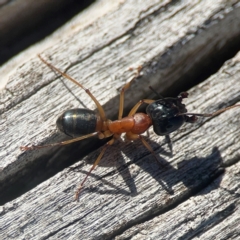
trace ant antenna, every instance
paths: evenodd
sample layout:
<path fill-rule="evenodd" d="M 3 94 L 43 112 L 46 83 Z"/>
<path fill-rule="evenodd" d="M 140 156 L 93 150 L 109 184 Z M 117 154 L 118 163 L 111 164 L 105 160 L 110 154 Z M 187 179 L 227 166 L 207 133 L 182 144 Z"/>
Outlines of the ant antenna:
<path fill-rule="evenodd" d="M 181 113 L 177 115 L 188 115 L 195 116 L 208 117 L 212 117 L 224 112 L 228 110 L 236 107 L 240 107 L 240 104 L 236 105 L 235 105 L 224 108 L 217 111 L 213 113 L 208 114 L 192 113 Z"/>
<path fill-rule="evenodd" d="M 160 99 L 164 99 L 164 97 L 157 92 L 150 86 L 149 85 L 149 89 L 155 93 L 159 98 Z"/>

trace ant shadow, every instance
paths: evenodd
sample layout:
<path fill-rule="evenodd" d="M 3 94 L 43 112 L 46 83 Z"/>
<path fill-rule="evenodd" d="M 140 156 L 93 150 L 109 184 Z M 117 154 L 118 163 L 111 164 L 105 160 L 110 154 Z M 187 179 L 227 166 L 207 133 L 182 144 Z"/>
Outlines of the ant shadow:
<path fill-rule="evenodd" d="M 81 104 L 83 108 L 87 108 L 87 107 L 83 101 L 81 101 L 80 97 L 77 96 L 74 92 L 68 85 L 65 80 L 67 80 L 62 77 L 63 76 L 59 76 L 59 74 L 54 71 L 53 72 L 55 76 L 57 80 L 58 78 L 67 90 L 73 97 L 73 98 Z M 66 73 L 69 68 L 69 67 L 63 72 Z"/>
<path fill-rule="evenodd" d="M 89 175 L 97 180 L 101 180 L 102 184 L 108 186 L 109 190 L 101 190 L 101 187 L 85 187 L 88 191 L 95 192 L 102 194 L 120 194 L 128 196 L 136 196 L 138 193 L 134 177 L 129 168 L 134 166 L 133 163 L 140 167 L 143 171 L 147 173 L 158 182 L 162 189 L 170 195 L 174 195 L 174 186 L 181 182 L 190 190 L 194 192 L 209 184 L 214 179 L 218 176 L 223 173 L 223 169 L 218 167 L 222 165 L 222 160 L 220 152 L 217 147 L 214 147 L 209 155 L 205 157 L 195 157 L 187 158 L 179 163 L 178 163 L 177 167 L 173 167 L 167 160 L 173 156 L 172 147 L 167 138 L 161 145 L 148 138 L 143 138 L 151 145 L 159 160 L 163 166 L 159 165 L 154 157 L 148 150 L 144 148 L 140 140 L 132 142 L 124 142 L 118 141 L 106 151 L 102 160 L 100 161 L 99 166 L 112 167 L 115 169 L 110 171 L 106 174 L 100 177 L 93 172 Z M 104 177 L 114 175 L 116 174 L 120 174 L 129 191 L 119 186 L 114 185 L 113 181 L 109 182 Z M 86 160 L 87 164 L 92 164 L 94 162 L 101 150 L 101 148 L 94 153 L 89 155 Z M 87 171 L 78 170 L 76 170 L 87 174 Z M 217 188 L 220 182 L 215 187 Z M 127 163 L 125 160 L 127 158 Z"/>

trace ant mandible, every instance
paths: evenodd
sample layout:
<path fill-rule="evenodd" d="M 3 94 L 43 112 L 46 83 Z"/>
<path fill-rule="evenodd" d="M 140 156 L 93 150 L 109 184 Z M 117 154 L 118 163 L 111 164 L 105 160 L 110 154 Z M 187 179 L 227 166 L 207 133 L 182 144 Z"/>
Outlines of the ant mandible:
<path fill-rule="evenodd" d="M 132 140 L 140 139 L 143 144 L 152 154 L 158 163 L 160 164 L 152 148 L 141 135 L 143 133 L 151 126 L 153 125 L 153 129 L 156 134 L 162 136 L 167 136 L 181 127 L 185 122 L 192 123 L 196 122 L 197 118 L 196 116 L 207 117 L 212 117 L 235 107 L 240 107 L 240 105 L 235 105 L 222 109 L 210 114 L 188 113 L 186 108 L 181 99 L 188 98 L 188 92 L 183 92 L 177 98 L 169 97 L 165 98 L 158 94 L 159 98 L 158 100 L 146 99 L 141 100 L 132 108 L 127 117 L 122 117 L 124 105 L 124 93 L 135 79 L 139 77 L 142 67 L 139 67 L 134 77 L 121 88 L 120 97 L 118 120 L 112 121 L 106 118 L 106 115 L 103 108 L 90 91 L 74 79 L 51 64 L 38 55 L 41 61 L 47 65 L 51 69 L 77 85 L 87 93 L 97 106 L 98 114 L 91 110 L 82 108 L 66 110 L 57 120 L 56 123 L 59 130 L 67 135 L 74 137 L 73 139 L 57 143 L 39 146 L 25 146 L 21 147 L 21 150 L 30 150 L 56 146 L 65 145 L 95 136 L 96 136 L 100 139 L 112 137 L 103 147 L 99 155 L 78 188 L 75 194 L 75 199 L 78 200 L 80 192 L 84 184 L 91 173 L 98 164 L 109 146 L 113 144 L 116 140 L 120 138 L 121 134 L 125 133 L 125 139 Z M 147 104 L 146 113 L 137 113 L 137 111 L 143 103 Z"/>

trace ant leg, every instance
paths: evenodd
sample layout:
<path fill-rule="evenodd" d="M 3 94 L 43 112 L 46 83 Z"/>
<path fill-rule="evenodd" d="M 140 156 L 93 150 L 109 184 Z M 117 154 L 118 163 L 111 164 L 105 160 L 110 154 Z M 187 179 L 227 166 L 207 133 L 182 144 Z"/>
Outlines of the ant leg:
<path fill-rule="evenodd" d="M 82 85 L 74 79 L 67 74 L 63 72 L 45 60 L 38 54 L 38 56 L 42 62 L 46 64 L 52 70 L 57 72 L 67 79 L 71 81 L 77 85 L 85 91 L 95 103 L 99 112 L 100 116 L 103 121 L 107 121 L 104 109 L 102 107 L 95 97 L 92 94 L 89 89 L 87 89 Z"/>
<path fill-rule="evenodd" d="M 138 109 L 143 103 L 150 104 L 154 102 L 155 102 L 155 100 L 147 99 L 142 99 L 144 100 L 140 100 L 131 110 L 128 115 L 129 116 L 133 116 L 136 112 Z"/>
<path fill-rule="evenodd" d="M 108 147 L 114 143 L 115 139 L 113 137 L 110 141 L 105 144 L 97 159 L 95 161 L 91 168 L 85 177 L 83 181 L 82 181 L 75 194 L 75 200 L 78 201 L 79 199 L 79 195 L 82 189 L 84 184 L 91 173 L 95 168 L 98 164 L 102 158 L 103 155 Z"/>
<path fill-rule="evenodd" d="M 153 149 L 152 148 L 141 135 L 138 135 L 140 140 L 141 140 L 143 144 L 151 153 L 154 157 L 157 163 L 162 167 L 163 167 L 162 163 L 159 161 Z"/>
<path fill-rule="evenodd" d="M 142 66 L 139 66 L 137 69 L 137 71 L 134 77 L 122 87 L 120 94 L 119 110 L 118 120 L 119 118 L 119 120 L 122 119 L 123 112 L 124 102 L 124 93 L 130 86 L 133 81 L 138 77 L 139 77 L 141 69 L 142 69 Z"/>
<path fill-rule="evenodd" d="M 96 132 L 89 134 L 79 137 L 69 140 L 57 143 L 55 143 L 44 145 L 37 146 L 35 145 L 27 147 L 29 146 L 22 146 L 19 148 L 23 151 L 26 150 L 30 150 L 43 148 L 57 146 L 65 145 L 75 142 L 80 141 L 87 138 L 94 136 L 99 135 L 99 132 Z"/>
<path fill-rule="evenodd" d="M 143 144 L 151 153 L 154 157 L 158 164 L 162 167 L 163 167 L 163 166 L 158 159 L 153 149 L 152 148 L 140 134 L 136 134 L 131 132 L 126 132 L 125 138 L 129 140 L 133 140 L 140 139 Z"/>
<path fill-rule="evenodd" d="M 173 151 L 172 150 L 172 142 L 170 136 L 171 135 L 165 135 L 166 143 L 167 143 L 171 153 L 171 155 Z"/>

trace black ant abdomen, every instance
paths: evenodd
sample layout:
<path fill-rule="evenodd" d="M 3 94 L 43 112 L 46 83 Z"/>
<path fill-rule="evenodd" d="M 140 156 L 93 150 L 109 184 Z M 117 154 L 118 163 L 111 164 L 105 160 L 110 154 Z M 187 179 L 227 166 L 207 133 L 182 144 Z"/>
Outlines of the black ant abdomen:
<path fill-rule="evenodd" d="M 96 131 L 99 120 L 99 118 L 97 114 L 93 111 L 92 110 L 79 108 L 80 109 L 71 109 L 66 111 L 57 119 L 56 124 L 59 130 L 67 135 L 71 136 L 72 137 L 76 137 L 95 132 Z"/>

